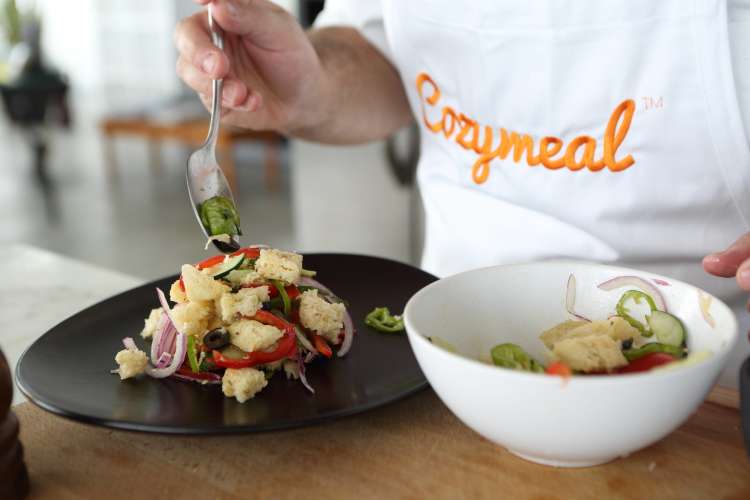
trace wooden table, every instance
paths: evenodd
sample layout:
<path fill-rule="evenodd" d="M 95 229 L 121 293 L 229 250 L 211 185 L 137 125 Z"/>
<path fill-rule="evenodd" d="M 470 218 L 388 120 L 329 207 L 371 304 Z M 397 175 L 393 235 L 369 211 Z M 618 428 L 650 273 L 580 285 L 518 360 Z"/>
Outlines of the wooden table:
<path fill-rule="evenodd" d="M 210 120 L 204 118 L 179 120 L 174 122 L 164 122 L 152 119 L 147 116 L 132 116 L 128 117 L 110 117 L 101 121 L 100 128 L 104 136 L 105 158 L 110 174 L 116 173 L 116 159 L 111 140 L 118 136 L 129 135 L 147 139 L 149 146 L 152 166 L 158 169 L 161 164 L 159 146 L 162 142 L 170 140 L 179 142 L 193 149 L 200 147 L 205 140 Z M 277 190 L 279 182 L 279 151 L 283 137 L 271 131 L 255 131 L 227 126 L 221 126 L 217 139 L 217 148 L 218 160 L 231 187 L 236 190 L 236 169 L 233 154 L 234 147 L 237 143 L 249 141 L 259 141 L 265 144 L 264 154 L 265 182 L 268 190 Z"/>
<path fill-rule="evenodd" d="M 738 411 L 707 403 L 685 425 L 656 445 L 609 464 L 585 469 L 555 469 L 523 461 L 486 440 L 460 423 L 429 389 L 402 402 L 360 415 L 305 429 L 229 437 L 183 437 L 137 434 L 86 426 L 55 417 L 26 402 L 15 409 L 21 421 L 21 437 L 32 482 L 32 499 L 98 499 L 165 498 L 173 499 L 320 498 L 417 498 L 496 498 L 545 500 L 579 498 L 674 499 L 704 498 L 734 500 L 750 500 L 750 466 L 741 441 Z"/>
<path fill-rule="evenodd" d="M 692 498 L 750 500 L 750 464 L 743 450 L 738 411 L 708 403 L 680 429 L 652 447 L 612 463 L 588 469 L 554 469 L 525 462 L 480 437 L 458 421 L 429 389 L 407 400 L 368 413 L 304 429 L 252 435 L 221 437 L 184 437 L 147 435 L 90 427 L 54 416 L 26 402 L 13 408 L 21 422 L 21 438 L 32 483 L 32 499 L 149 499 L 332 498 L 495 498 L 547 500 L 577 498 L 687 499 Z M 48 328 L 77 310 L 142 281 L 21 244 L 0 247 L 0 343 L 14 366 L 22 350 Z"/>

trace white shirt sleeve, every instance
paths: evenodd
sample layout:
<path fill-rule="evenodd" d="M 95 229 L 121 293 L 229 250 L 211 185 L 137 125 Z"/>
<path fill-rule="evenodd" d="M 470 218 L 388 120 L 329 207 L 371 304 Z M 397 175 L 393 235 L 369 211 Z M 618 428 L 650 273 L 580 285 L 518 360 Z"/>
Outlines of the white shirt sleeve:
<path fill-rule="evenodd" d="M 326 0 L 323 10 L 315 20 L 314 27 L 319 28 L 334 26 L 343 26 L 355 28 L 387 58 L 392 61 L 390 48 L 387 39 L 383 21 L 381 0 Z"/>

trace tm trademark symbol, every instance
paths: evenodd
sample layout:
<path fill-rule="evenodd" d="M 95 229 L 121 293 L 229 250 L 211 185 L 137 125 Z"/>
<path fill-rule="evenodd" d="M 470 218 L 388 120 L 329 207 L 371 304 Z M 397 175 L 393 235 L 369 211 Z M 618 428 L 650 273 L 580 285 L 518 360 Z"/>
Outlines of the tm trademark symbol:
<path fill-rule="evenodd" d="M 644 110 L 655 109 L 664 107 L 663 98 L 662 96 L 656 97 L 647 96 L 641 97 L 642 105 Z"/>

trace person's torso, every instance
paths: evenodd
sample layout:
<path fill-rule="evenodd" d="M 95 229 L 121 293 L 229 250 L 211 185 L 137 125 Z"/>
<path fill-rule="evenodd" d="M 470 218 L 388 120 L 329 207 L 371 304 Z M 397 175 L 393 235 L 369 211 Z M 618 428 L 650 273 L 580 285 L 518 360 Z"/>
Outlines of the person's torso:
<path fill-rule="evenodd" d="M 723 1 L 651 0 L 502 2 L 490 0 L 461 3 L 448 0 L 383 0 L 384 20 L 389 43 L 421 131 L 422 156 L 417 174 L 426 212 L 424 267 L 440 275 L 500 263 L 559 258 L 616 262 L 673 276 L 730 297 L 736 285 L 704 276 L 700 258 L 723 248 L 747 230 L 750 217 L 750 153 L 738 109 L 727 38 L 726 8 Z"/>

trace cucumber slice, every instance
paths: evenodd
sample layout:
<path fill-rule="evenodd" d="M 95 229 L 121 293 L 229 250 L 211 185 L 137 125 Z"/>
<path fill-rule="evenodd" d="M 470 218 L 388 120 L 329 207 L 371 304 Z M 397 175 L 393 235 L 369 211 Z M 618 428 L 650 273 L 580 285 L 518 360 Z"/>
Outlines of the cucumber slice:
<path fill-rule="evenodd" d="M 677 317 L 665 312 L 656 310 L 651 313 L 647 319 L 650 329 L 655 335 L 658 341 L 662 343 L 674 346 L 682 346 L 686 339 L 685 329 L 682 323 Z"/>
<path fill-rule="evenodd" d="M 230 256 L 220 263 L 214 266 L 209 269 L 209 275 L 216 279 L 222 278 L 229 274 L 233 270 L 237 269 L 242 263 L 245 257 L 244 254 L 238 254 L 240 255 Z"/>

